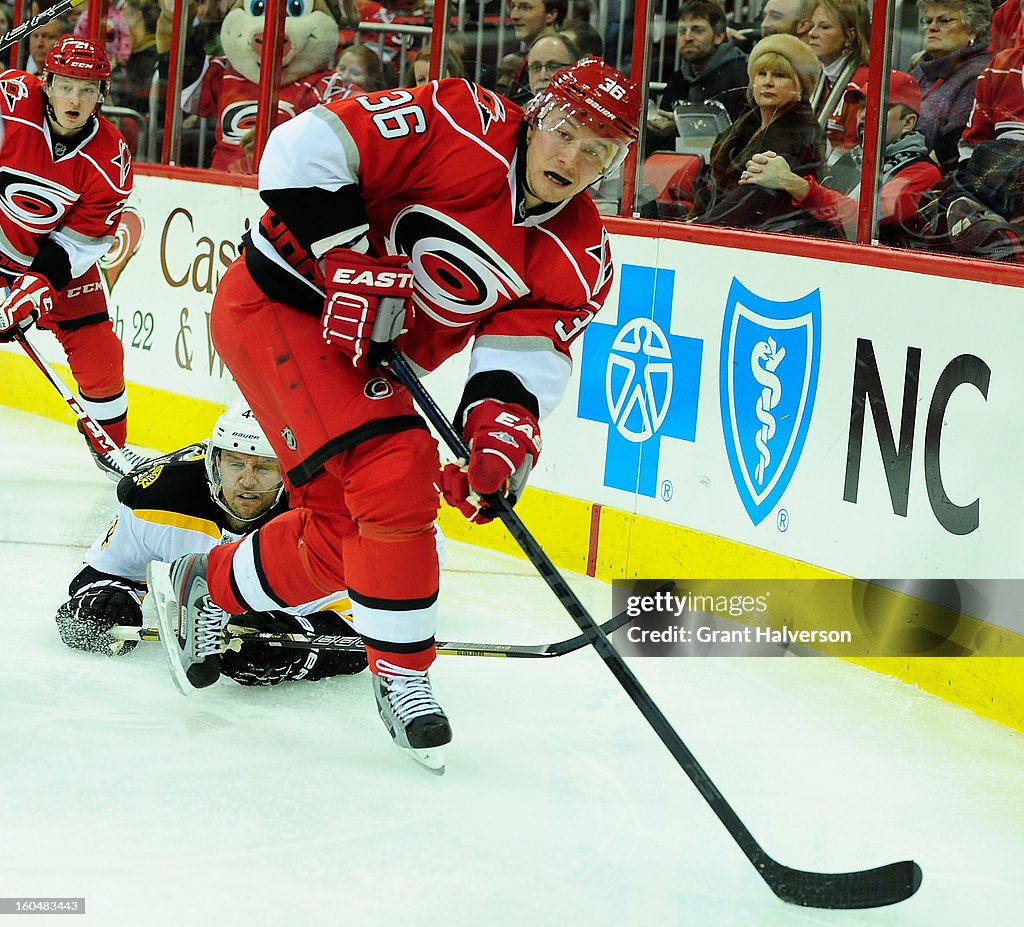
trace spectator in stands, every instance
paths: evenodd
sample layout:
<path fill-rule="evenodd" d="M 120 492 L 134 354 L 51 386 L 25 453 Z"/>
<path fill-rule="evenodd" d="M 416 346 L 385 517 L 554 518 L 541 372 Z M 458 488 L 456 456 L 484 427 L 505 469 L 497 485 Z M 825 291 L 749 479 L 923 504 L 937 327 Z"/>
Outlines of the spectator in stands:
<path fill-rule="evenodd" d="M 8 4 L 0 2 L 0 35 L 4 35 L 10 30 L 11 26 L 13 13 L 11 8 Z"/>
<path fill-rule="evenodd" d="M 366 45 L 356 44 L 345 49 L 340 56 L 335 71 L 342 80 L 358 87 L 367 92 L 372 92 L 386 88 L 387 84 L 381 59 L 373 49 Z"/>
<path fill-rule="evenodd" d="M 71 16 L 59 17 L 40 27 L 28 36 L 29 56 L 25 69 L 29 74 L 40 74 L 43 70 L 46 57 L 62 36 L 73 32 L 75 22 Z"/>
<path fill-rule="evenodd" d="M 133 48 L 132 37 L 121 10 L 112 4 L 107 9 L 105 28 L 102 26 L 100 39 L 103 43 L 112 69 L 112 80 L 116 85 L 119 75 L 123 75 L 124 66 L 131 56 Z M 75 9 L 79 15 L 73 31 L 74 35 L 85 38 L 88 34 L 88 1 Z"/>
<path fill-rule="evenodd" d="M 812 24 L 812 15 L 818 0 L 767 0 L 761 10 L 761 36 L 777 34 L 791 34 L 806 41 Z"/>
<path fill-rule="evenodd" d="M 905 244 L 905 232 L 916 227 L 921 196 L 940 182 L 941 172 L 929 158 L 924 136 L 916 128 L 922 103 L 921 91 L 913 77 L 903 72 L 892 71 L 884 127 L 885 145 L 879 179 L 880 190 L 879 227 L 880 240 L 886 244 Z M 855 239 L 858 215 L 863 133 L 866 106 L 864 102 L 868 87 L 852 87 L 846 94 L 858 108 L 858 132 L 860 143 L 838 161 L 825 184 L 819 184 L 813 176 L 802 177 L 792 171 L 784 158 L 769 150 L 752 156 L 739 181 L 740 185 L 756 185 L 788 194 L 793 206 L 843 231 L 848 239 Z"/>
<path fill-rule="evenodd" d="M 793 211 L 787 196 L 748 186 L 740 187 L 738 182 L 754 154 L 769 150 L 781 155 L 795 174 L 819 178 L 824 164 L 826 147 L 824 133 L 808 101 L 820 75 L 820 65 L 811 48 L 793 35 L 779 34 L 762 38 L 753 49 L 747 66 L 751 107 L 717 138 L 711 150 L 708 169 L 695 191 L 694 204 L 688 217 L 704 223 L 751 228 L 768 228 L 772 220 Z"/>
<path fill-rule="evenodd" d="M 826 128 L 829 142 L 838 154 L 853 147 L 857 140 L 857 107 L 845 102 L 845 93 L 850 82 L 861 86 L 866 81 L 870 30 L 869 10 L 864 0 L 819 0 L 812 16 L 812 26 L 807 38 L 808 43 L 822 65 L 825 74 L 824 91 L 815 103 L 815 109 Z"/>
<path fill-rule="evenodd" d="M 161 69 L 162 77 L 166 79 L 168 55 L 159 55 L 156 45 L 156 28 L 161 9 L 159 0 L 125 0 L 122 9 L 125 23 L 132 36 L 132 53 L 124 69 L 124 76 L 114 87 L 115 102 L 144 114 L 149 112 L 149 95 L 154 73 Z M 164 95 L 162 82 L 158 97 L 158 105 L 162 105 Z"/>
<path fill-rule="evenodd" d="M 393 13 L 375 0 L 349 0 L 341 7 L 352 7 L 355 12 L 354 22 L 346 8 L 341 9 L 341 18 L 339 22 L 339 48 L 343 49 L 361 43 L 369 45 L 376 50 L 386 72 L 394 79 L 386 81 L 386 85 L 392 83 L 400 77 L 401 55 L 404 49 L 403 38 L 399 33 L 383 33 L 367 31 L 360 33 L 356 31 L 359 23 L 378 25 L 387 25 L 396 21 Z M 338 16 L 338 11 L 331 9 L 332 15 Z"/>
<path fill-rule="evenodd" d="M 944 171 L 953 170 L 958 160 L 958 144 L 973 105 L 975 81 L 990 59 L 987 49 L 991 11 L 990 0 L 942 0 L 942 2 L 926 2 L 921 5 L 921 24 L 924 35 L 924 53 L 911 72 L 920 86 L 922 93 L 922 106 L 918 126 L 935 158 Z"/>
<path fill-rule="evenodd" d="M 429 67 L 431 55 L 430 47 L 422 47 L 416 54 L 407 67 L 402 82 L 402 87 L 412 87 L 424 85 L 429 79 Z M 446 57 L 446 68 L 447 72 L 444 76 L 465 78 L 467 75 L 462 61 L 450 52 Z"/>
<path fill-rule="evenodd" d="M 509 98 L 510 89 L 523 62 L 522 56 L 517 53 L 513 52 L 503 56 L 497 68 L 494 88 L 496 92 Z"/>
<path fill-rule="evenodd" d="M 959 145 L 961 160 L 955 171 L 944 183 L 927 210 L 930 220 L 929 228 L 938 244 L 930 242 L 932 247 L 951 247 L 960 253 L 1024 263 L 1024 75 L 1024 46 L 1017 45 L 997 53 L 979 75 L 975 89 L 975 103 Z"/>
<path fill-rule="evenodd" d="M 681 61 L 679 70 L 670 77 L 662 94 L 657 112 L 648 116 L 648 151 L 672 148 L 677 131 L 672 108 L 677 101 L 700 103 L 711 100 L 721 103 L 727 110 L 731 119 L 735 120 L 746 107 L 747 57 L 726 39 L 726 19 L 721 7 L 711 0 L 687 0 L 679 9 L 677 47 Z"/>
<path fill-rule="evenodd" d="M 568 6 L 568 0 L 512 0 L 509 4 L 509 19 L 520 45 L 521 62 L 505 95 L 514 99 L 528 89 L 529 85 L 526 67 L 526 55 L 531 44 L 541 31 L 547 28 L 558 30 L 566 17 Z"/>
<path fill-rule="evenodd" d="M 529 85 L 525 95 L 515 97 L 515 102 L 525 106 L 539 93 L 546 89 L 554 74 L 579 60 L 583 57 L 573 42 L 562 34 L 551 31 L 538 36 L 531 45 L 527 55 L 527 70 Z"/>
<path fill-rule="evenodd" d="M 561 29 L 561 33 L 574 42 L 580 52 L 581 56 L 604 58 L 604 43 L 599 31 L 588 22 L 583 20 L 570 18 L 565 20 Z"/>
<path fill-rule="evenodd" d="M 1024 0 L 1005 0 L 995 11 L 991 21 L 991 36 L 988 48 L 990 56 L 1006 49 L 1024 44 L 1024 30 L 1022 30 L 1022 8 Z"/>
<path fill-rule="evenodd" d="M 509 5 L 509 18 L 517 39 L 521 44 L 523 51 L 527 50 L 535 37 L 545 28 L 559 29 L 566 17 L 567 9 L 567 0 L 513 0 Z"/>

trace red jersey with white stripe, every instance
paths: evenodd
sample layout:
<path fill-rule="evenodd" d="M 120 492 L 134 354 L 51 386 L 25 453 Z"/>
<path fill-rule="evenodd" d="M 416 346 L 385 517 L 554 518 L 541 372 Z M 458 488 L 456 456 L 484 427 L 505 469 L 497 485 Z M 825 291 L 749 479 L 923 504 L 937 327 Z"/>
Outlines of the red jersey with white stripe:
<path fill-rule="evenodd" d="M 569 346 L 605 302 L 612 282 L 612 265 L 607 234 L 590 196 L 580 195 L 561 203 L 527 211 L 524 204 L 525 126 L 522 110 L 506 100 L 463 79 L 450 79 L 407 90 L 386 91 L 314 109 L 272 132 L 260 166 L 260 192 L 272 208 L 251 234 L 246 261 L 257 284 L 284 301 L 318 314 L 325 296 L 321 256 L 332 246 L 356 246 L 365 236 L 371 253 L 409 254 L 414 274 L 415 320 L 397 345 L 422 370 L 432 370 L 475 338 L 472 372 L 482 369 L 513 369 L 539 401 L 543 414 L 559 400 L 570 370 Z M 318 191 L 316 199 L 304 198 L 312 188 Z"/>
<path fill-rule="evenodd" d="M 203 77 L 197 103 L 190 102 L 190 92 L 185 92 L 183 107 L 188 111 L 215 120 L 215 139 L 211 167 L 220 170 L 245 173 L 252 171 L 241 145 L 241 138 L 256 127 L 258 86 L 236 71 L 224 57 L 210 58 Z M 353 86 L 340 81 L 333 70 L 325 70 L 307 76 L 279 89 L 277 125 L 316 105 L 349 95 Z"/>
<path fill-rule="evenodd" d="M 44 109 L 45 99 L 40 79 L 16 69 L 0 72 L 0 271 L 14 276 L 28 269 L 42 239 L 49 238 L 69 253 L 72 278 L 80 277 L 109 249 L 132 186 L 133 177 L 130 151 L 118 130 L 104 118 L 91 119 L 88 131 L 75 147 L 55 154 Z"/>
<path fill-rule="evenodd" d="M 980 74 L 975 85 L 975 101 L 966 127 L 961 137 L 960 148 L 961 159 L 967 158 L 978 144 L 998 138 L 1013 138 L 1024 141 L 1024 78 L 1021 73 L 1024 60 L 1024 47 L 1018 46 L 999 52 Z"/>

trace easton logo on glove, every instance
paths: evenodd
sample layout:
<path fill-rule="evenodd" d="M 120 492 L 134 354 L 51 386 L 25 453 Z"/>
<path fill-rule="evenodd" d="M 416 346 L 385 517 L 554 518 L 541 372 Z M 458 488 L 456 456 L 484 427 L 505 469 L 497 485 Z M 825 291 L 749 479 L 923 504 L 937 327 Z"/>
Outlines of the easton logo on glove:
<path fill-rule="evenodd" d="M 381 271 L 377 272 L 372 269 L 362 269 L 354 267 L 337 267 L 332 275 L 331 282 L 354 292 L 372 292 L 383 291 L 383 295 L 394 295 L 394 289 L 408 289 L 411 296 L 413 277 L 412 271 Z"/>
<path fill-rule="evenodd" d="M 519 498 L 541 450 L 540 428 L 536 418 L 525 408 L 517 404 L 484 400 L 469 406 L 462 435 L 470 449 L 470 459 L 461 465 L 449 464 L 443 469 L 440 488 L 446 501 L 461 511 L 471 522 L 482 523 L 491 520 L 495 514 L 482 497 L 502 492 L 513 506 Z"/>
<path fill-rule="evenodd" d="M 387 345 L 408 328 L 407 319 L 412 315 L 410 302 L 413 292 L 413 275 L 406 256 L 371 257 L 351 250 L 338 248 L 330 251 L 323 257 L 327 292 L 322 319 L 324 340 L 348 356 L 356 368 L 370 368 L 378 366 L 386 351 Z"/>

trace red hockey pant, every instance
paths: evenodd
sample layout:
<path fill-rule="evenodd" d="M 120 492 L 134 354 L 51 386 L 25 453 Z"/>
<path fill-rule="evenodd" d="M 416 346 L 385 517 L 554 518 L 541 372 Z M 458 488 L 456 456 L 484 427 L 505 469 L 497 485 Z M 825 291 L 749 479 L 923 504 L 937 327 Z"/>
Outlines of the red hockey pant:
<path fill-rule="evenodd" d="M 224 275 L 215 297 L 210 328 L 215 346 L 256 415 L 290 479 L 290 510 L 236 544 L 217 548 L 209 554 L 208 580 L 214 602 L 232 613 L 305 603 L 347 587 L 352 602 L 354 629 L 367 640 L 372 670 L 377 655 L 401 666 L 424 669 L 432 661 L 439 573 L 433 523 L 439 506 L 435 484 L 439 467 L 436 442 L 417 422 L 408 393 L 373 372 L 360 372 L 322 339 L 320 319 L 269 300 L 254 284 L 241 260 Z"/>

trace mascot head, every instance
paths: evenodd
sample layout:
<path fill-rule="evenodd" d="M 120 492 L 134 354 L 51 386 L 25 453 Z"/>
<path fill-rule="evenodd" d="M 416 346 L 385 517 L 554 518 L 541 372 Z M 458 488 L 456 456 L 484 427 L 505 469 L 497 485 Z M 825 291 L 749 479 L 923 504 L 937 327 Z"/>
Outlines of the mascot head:
<path fill-rule="evenodd" d="M 351 15 L 358 16 L 354 11 L 354 0 L 344 0 L 344 9 L 338 9 L 337 0 L 288 0 L 286 5 L 285 42 L 281 86 L 285 86 L 312 74 L 332 67 L 339 40 L 339 21 L 347 21 Z M 223 20 L 220 36 L 226 57 L 236 70 L 253 83 L 258 83 L 263 50 L 265 19 L 265 0 L 237 0 Z"/>

